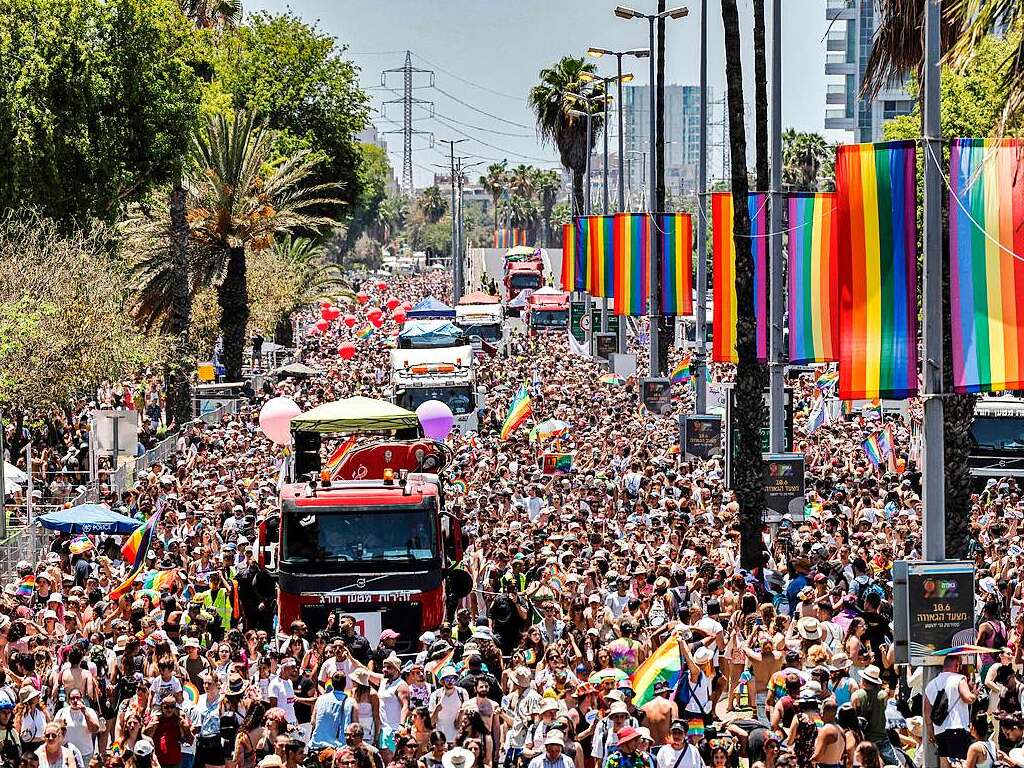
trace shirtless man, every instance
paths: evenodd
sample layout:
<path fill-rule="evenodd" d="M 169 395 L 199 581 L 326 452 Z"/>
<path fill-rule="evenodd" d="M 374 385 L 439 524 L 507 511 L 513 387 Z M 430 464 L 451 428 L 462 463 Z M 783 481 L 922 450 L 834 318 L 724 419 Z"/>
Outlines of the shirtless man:
<path fill-rule="evenodd" d="M 836 722 L 837 705 L 835 699 L 831 698 L 822 703 L 821 712 L 823 725 L 818 730 L 814 746 L 813 761 L 817 768 L 841 768 L 845 764 L 846 744 L 844 731 Z"/>
<path fill-rule="evenodd" d="M 645 716 L 643 722 L 650 732 L 655 745 L 666 744 L 670 736 L 670 729 L 672 721 L 678 717 L 678 705 L 670 699 L 671 689 L 666 680 L 659 680 L 655 685 L 655 697 L 640 708 Z"/>
<path fill-rule="evenodd" d="M 753 643 L 742 642 L 742 649 L 748 660 L 751 668 L 753 688 L 752 694 L 755 702 L 755 717 L 760 715 L 768 697 L 768 688 L 771 677 L 782 668 L 783 654 L 775 648 L 770 637 L 766 633 L 760 632 Z"/>

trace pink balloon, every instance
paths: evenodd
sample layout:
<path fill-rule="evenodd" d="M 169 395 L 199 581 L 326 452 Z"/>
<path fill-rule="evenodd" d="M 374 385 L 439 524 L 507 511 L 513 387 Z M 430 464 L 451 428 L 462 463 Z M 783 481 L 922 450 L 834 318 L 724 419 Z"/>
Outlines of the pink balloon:
<path fill-rule="evenodd" d="M 366 293 L 361 291 L 356 294 L 357 303 L 361 304 L 365 304 L 369 299 L 369 295 Z"/>
<path fill-rule="evenodd" d="M 401 303 L 400 307 L 407 312 L 411 310 L 412 310 L 413 306 L 412 302 L 406 301 Z"/>
<path fill-rule="evenodd" d="M 321 332 L 325 332 L 329 329 L 330 325 L 327 320 L 322 319 L 315 324 L 315 327 Z"/>
<path fill-rule="evenodd" d="M 331 306 L 322 306 L 321 309 L 321 318 L 325 321 L 331 321 Z"/>
<path fill-rule="evenodd" d="M 319 306 L 322 308 L 331 306 L 332 302 L 328 299 L 321 299 L 319 302 Z"/>
<path fill-rule="evenodd" d="M 349 328 L 353 328 L 357 321 L 356 316 L 351 314 L 346 314 L 343 319 L 344 324 Z"/>
<path fill-rule="evenodd" d="M 265 403 L 259 414 L 259 423 L 262 431 L 271 441 L 278 445 L 287 445 L 291 443 L 290 420 L 301 413 L 299 406 L 292 400 L 286 397 L 275 397 Z"/>
<path fill-rule="evenodd" d="M 356 348 L 354 344 L 350 342 L 343 342 L 340 346 L 338 351 L 339 357 L 345 360 L 349 360 L 353 358 L 356 352 Z"/>
<path fill-rule="evenodd" d="M 391 297 L 387 300 L 386 305 L 390 311 L 394 311 L 401 304 L 400 300 L 394 297 Z"/>
<path fill-rule="evenodd" d="M 399 324 L 404 324 L 407 318 L 406 312 L 399 308 L 394 311 L 392 316 L 395 322 Z"/>
<path fill-rule="evenodd" d="M 433 440 L 442 441 L 447 437 L 454 423 L 454 415 L 446 404 L 437 400 L 428 400 L 421 404 L 415 411 L 422 427 L 425 436 Z"/>
<path fill-rule="evenodd" d="M 378 307 L 373 307 L 367 311 L 367 316 L 370 318 L 377 317 L 381 317 L 383 314 L 382 310 Z"/>

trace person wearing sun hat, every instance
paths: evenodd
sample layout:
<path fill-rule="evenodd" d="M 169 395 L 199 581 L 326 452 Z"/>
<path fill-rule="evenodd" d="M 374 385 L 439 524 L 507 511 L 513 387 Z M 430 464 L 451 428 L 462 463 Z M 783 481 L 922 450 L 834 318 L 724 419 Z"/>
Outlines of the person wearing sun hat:
<path fill-rule="evenodd" d="M 643 749 L 643 743 L 640 730 L 633 726 L 625 726 L 617 732 L 617 749 L 604 760 L 603 768 L 647 768 L 649 764 L 649 757 Z"/>
<path fill-rule="evenodd" d="M 697 646 L 696 650 L 691 650 L 690 646 L 683 634 L 676 632 L 676 638 L 680 654 L 685 663 L 684 675 L 676 687 L 676 700 L 680 710 L 680 715 L 687 718 L 701 718 L 706 725 L 712 721 L 714 716 L 712 700 L 714 672 L 713 663 L 714 653 L 710 647 L 702 644 Z"/>

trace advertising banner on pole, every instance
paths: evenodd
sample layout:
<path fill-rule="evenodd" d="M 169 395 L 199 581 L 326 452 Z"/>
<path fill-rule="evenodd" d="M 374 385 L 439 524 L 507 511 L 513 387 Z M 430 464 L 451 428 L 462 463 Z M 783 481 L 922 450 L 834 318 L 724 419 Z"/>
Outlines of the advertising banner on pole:
<path fill-rule="evenodd" d="M 959 648 L 974 643 L 976 622 L 975 609 L 975 567 L 973 563 L 961 561 L 929 562 L 917 561 L 896 561 L 893 565 L 894 599 L 894 633 L 896 662 L 917 665 L 941 666 L 945 657 Z"/>

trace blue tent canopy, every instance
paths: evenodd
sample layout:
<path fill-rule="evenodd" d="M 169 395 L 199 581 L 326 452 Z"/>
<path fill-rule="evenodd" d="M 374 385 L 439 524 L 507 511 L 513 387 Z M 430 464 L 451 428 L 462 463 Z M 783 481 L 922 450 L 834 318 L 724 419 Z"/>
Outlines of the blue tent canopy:
<path fill-rule="evenodd" d="M 466 343 L 466 335 L 464 330 L 448 320 L 408 320 L 400 333 L 398 342 L 400 348 L 423 348 L 456 346 Z"/>
<path fill-rule="evenodd" d="M 410 310 L 406 314 L 407 318 L 414 319 L 454 319 L 456 315 L 455 310 L 433 297 L 427 297 L 419 302 Z"/>
<path fill-rule="evenodd" d="M 66 533 L 88 533 L 130 534 L 141 525 L 140 521 L 115 512 L 104 504 L 84 504 L 54 511 L 41 516 L 36 521 L 46 529 L 60 531 Z"/>

